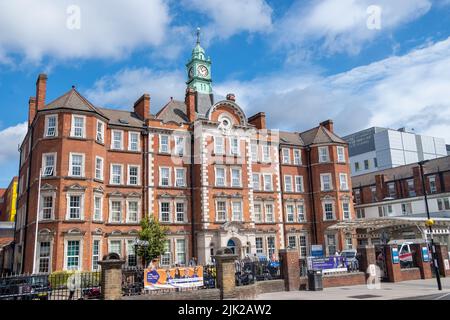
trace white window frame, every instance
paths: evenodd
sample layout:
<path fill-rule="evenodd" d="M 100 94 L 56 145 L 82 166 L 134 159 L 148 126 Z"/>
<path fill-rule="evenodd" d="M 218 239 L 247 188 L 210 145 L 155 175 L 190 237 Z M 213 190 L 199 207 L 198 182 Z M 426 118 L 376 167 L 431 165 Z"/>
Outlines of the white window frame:
<path fill-rule="evenodd" d="M 230 170 L 230 183 L 231 187 L 236 188 L 241 188 L 242 186 L 242 169 L 237 167 L 231 167 Z M 234 184 L 233 172 L 236 171 L 239 173 L 239 184 Z"/>
<path fill-rule="evenodd" d="M 324 192 L 332 191 L 333 190 L 333 186 L 332 177 L 331 173 L 320 174 L 321 187 L 321 191 Z M 329 189 L 325 189 L 325 186 L 324 177 L 329 177 L 329 183 L 330 187 Z"/>
<path fill-rule="evenodd" d="M 99 194 L 94 194 L 93 201 L 93 213 L 92 220 L 96 222 L 99 222 L 103 221 L 103 196 Z M 97 211 L 96 204 L 96 199 L 100 199 L 100 206 L 99 210 L 100 215 L 101 216 L 97 217 L 96 212 Z"/>
<path fill-rule="evenodd" d="M 159 137 L 159 153 L 166 154 L 170 154 L 170 136 L 166 134 L 160 134 Z M 163 137 L 167 137 L 167 144 L 165 144 L 163 145 L 167 147 L 167 150 L 163 150 L 162 136 Z"/>
<path fill-rule="evenodd" d="M 304 180 L 303 176 L 295 176 L 295 192 L 298 193 L 304 193 Z M 301 183 L 298 183 L 299 182 Z"/>
<path fill-rule="evenodd" d="M 40 201 L 39 220 L 41 221 L 45 221 L 54 220 L 55 205 L 56 195 L 54 192 L 49 193 L 47 192 L 42 192 L 40 197 L 41 197 Z M 45 203 L 44 198 L 46 198 L 47 197 L 52 198 L 52 206 L 50 209 L 50 218 L 45 218 L 44 220 L 44 205 Z"/>
<path fill-rule="evenodd" d="M 172 181 L 171 177 L 172 171 L 170 167 L 159 167 L 159 186 L 162 187 L 170 187 L 172 186 L 171 179 Z M 163 177 L 162 176 L 162 171 L 165 169 L 169 170 L 168 171 L 168 183 L 167 185 L 163 185 L 162 182 Z"/>
<path fill-rule="evenodd" d="M 173 222 L 172 211 L 173 204 L 172 203 L 170 200 L 160 200 L 159 203 L 159 208 L 158 206 L 159 212 L 159 221 L 162 223 L 171 223 Z M 169 220 L 167 221 L 163 221 L 162 218 L 162 205 L 163 203 L 167 203 L 169 206 L 168 214 Z"/>
<path fill-rule="evenodd" d="M 124 183 L 123 164 L 111 163 L 110 168 L 110 184 L 113 185 L 123 185 Z M 120 166 L 120 184 L 114 183 L 114 179 L 113 166 Z"/>
<path fill-rule="evenodd" d="M 118 224 L 122 224 L 124 221 L 124 214 L 123 210 L 124 204 L 124 200 L 121 198 L 110 198 L 109 201 L 109 213 L 108 222 L 111 223 Z M 119 202 L 120 204 L 120 217 L 119 221 L 114 221 L 113 218 L 113 202 Z"/>
<path fill-rule="evenodd" d="M 141 202 L 137 199 L 127 199 L 126 202 L 126 223 L 130 223 L 137 224 L 139 223 L 141 219 L 140 220 Z M 136 203 L 136 220 L 134 221 L 130 219 L 130 203 Z"/>
<path fill-rule="evenodd" d="M 259 202 L 255 202 L 254 205 L 253 211 L 254 217 L 254 222 L 257 223 L 263 223 L 264 219 L 264 215 L 263 208 L 264 208 L 263 203 Z M 260 219 L 255 218 L 257 217 L 256 211 L 257 213 L 256 206 L 259 206 L 260 210 L 259 215 L 260 213 Z"/>
<path fill-rule="evenodd" d="M 101 237 L 93 237 L 92 247 L 91 258 L 91 270 L 94 271 L 99 271 L 101 267 L 100 266 L 98 263 L 98 261 L 101 261 L 102 253 L 102 241 Z M 94 243 L 97 242 L 98 242 L 98 250 L 97 254 L 94 254 L 94 250 L 95 246 Z M 97 268 L 94 267 L 94 257 L 97 257 L 97 264 Z"/>
<path fill-rule="evenodd" d="M 275 221 L 275 207 L 274 203 L 265 203 L 264 206 L 264 221 L 267 223 L 274 223 Z M 271 219 L 268 219 L 268 212 L 267 208 L 270 207 L 272 208 L 271 213 Z"/>
<path fill-rule="evenodd" d="M 235 201 L 231 201 L 231 221 L 236 221 L 240 222 L 244 221 L 243 204 L 244 203 L 240 200 L 233 200 Z M 239 204 L 240 206 L 240 219 L 235 219 L 235 213 L 236 215 L 234 204 Z"/>
<path fill-rule="evenodd" d="M 237 137 L 229 137 L 229 144 L 230 148 L 229 150 L 229 154 L 233 156 L 240 156 L 240 148 L 241 142 L 239 138 Z M 237 147 L 233 146 L 233 142 L 236 141 L 237 141 Z M 238 148 L 235 150 L 233 149 Z"/>
<path fill-rule="evenodd" d="M 123 240 L 125 239 L 112 238 L 108 240 L 108 252 L 113 252 L 119 254 L 119 255 L 122 259 L 123 255 Z M 111 247 L 111 243 L 113 242 L 118 242 L 120 243 L 119 248 L 120 252 L 118 253 L 114 251 L 112 251 Z"/>
<path fill-rule="evenodd" d="M 73 138 L 84 139 L 86 138 L 86 116 L 75 114 L 73 114 L 72 117 L 71 130 L 71 134 L 69 135 Z M 75 118 L 82 118 L 83 120 L 82 136 L 75 136 Z"/>
<path fill-rule="evenodd" d="M 227 180 L 226 167 L 222 166 L 217 166 L 214 168 L 215 172 L 215 186 L 218 187 L 227 187 Z M 218 184 L 218 176 L 217 171 L 218 173 L 218 169 L 219 169 L 223 170 L 224 174 L 223 176 L 224 184 Z"/>
<path fill-rule="evenodd" d="M 303 223 L 307 222 L 305 206 L 306 205 L 302 202 L 296 204 L 297 216 L 297 220 L 299 223 Z M 301 213 L 303 218 L 300 219 L 300 213 Z M 302 208 L 301 210 L 299 209 Z"/>
<path fill-rule="evenodd" d="M 263 174 L 263 190 L 267 192 L 272 192 L 274 190 L 273 185 L 273 175 L 271 174 Z M 270 178 L 271 185 L 270 189 L 266 188 L 266 177 L 269 176 Z"/>
<path fill-rule="evenodd" d="M 139 152 L 141 151 L 140 142 L 140 132 L 133 131 L 129 131 L 128 134 L 128 151 L 135 152 Z M 136 149 L 133 149 L 132 147 L 132 143 L 131 143 L 133 134 L 134 135 L 137 136 L 136 147 Z"/>
<path fill-rule="evenodd" d="M 214 136 L 213 140 L 214 142 L 214 154 L 219 155 L 224 155 L 225 153 L 225 138 L 222 136 Z M 219 139 L 221 142 L 221 144 L 218 143 Z M 220 149 L 219 147 L 220 145 Z"/>
<path fill-rule="evenodd" d="M 180 265 L 185 266 L 187 263 L 187 247 L 188 249 L 187 239 L 185 238 L 175 238 L 175 263 Z M 178 242 L 179 242 L 182 241 L 184 242 L 184 252 L 182 252 L 182 253 L 184 257 L 184 262 L 180 261 L 178 255 L 179 257 L 180 252 L 178 252 Z"/>
<path fill-rule="evenodd" d="M 349 201 L 343 201 L 342 204 L 342 214 L 343 220 L 347 220 L 345 221 L 351 220 L 351 206 Z M 344 207 L 346 205 L 348 205 L 348 211 L 346 211 Z M 348 213 L 348 217 L 346 217 L 346 212 Z"/>
<path fill-rule="evenodd" d="M 172 261 L 172 252 L 171 248 L 172 246 L 172 242 L 171 238 L 166 238 L 164 241 L 164 252 L 162 253 L 160 262 L 161 266 L 170 266 Z"/>
<path fill-rule="evenodd" d="M 95 159 L 95 179 L 98 180 L 103 181 L 104 179 L 104 159 L 102 157 L 96 156 Z M 97 168 L 97 163 L 99 159 L 101 164 L 100 168 Z M 98 171 L 99 169 L 100 176 L 97 175 Z"/>
<path fill-rule="evenodd" d="M 58 137 L 58 116 L 57 114 L 53 114 L 51 115 L 46 115 L 45 118 L 45 126 L 44 137 L 47 138 Z M 49 125 L 50 118 L 55 118 L 54 134 L 53 135 L 49 135 L 48 132 L 50 128 Z"/>
<path fill-rule="evenodd" d="M 174 202 L 174 221 L 175 223 L 182 224 L 187 223 L 187 202 L 185 201 L 180 200 Z M 178 211 L 178 204 L 182 204 L 183 206 L 183 213 L 182 211 L 183 216 L 183 220 L 181 221 L 178 220 L 178 213 L 181 213 L 179 212 Z"/>
<path fill-rule="evenodd" d="M 127 184 L 131 186 L 140 186 L 141 184 L 140 174 L 141 170 L 140 165 L 128 165 L 127 170 Z M 131 181 L 131 177 L 130 170 L 133 168 L 137 168 L 136 180 L 136 184 L 132 184 Z"/>
<path fill-rule="evenodd" d="M 322 147 L 318 147 L 319 163 L 329 163 L 330 161 L 329 147 L 328 146 L 324 146 Z M 321 152 L 325 150 L 326 150 L 325 154 L 324 154 Z M 326 159 L 324 159 L 324 156 L 326 156 Z"/>
<path fill-rule="evenodd" d="M 433 194 L 437 193 L 437 187 L 436 180 L 436 176 L 429 176 L 428 178 L 428 182 L 430 190 L 430 193 Z M 433 186 L 435 187 L 432 187 Z"/>
<path fill-rule="evenodd" d="M 111 150 L 123 150 L 124 148 L 124 131 L 122 130 L 111 130 Z M 120 146 L 118 147 L 115 146 L 115 141 L 116 143 L 115 137 L 115 133 L 120 133 Z"/>
<path fill-rule="evenodd" d="M 270 163 L 271 161 L 271 145 L 267 144 L 262 144 L 262 162 L 265 163 Z M 267 151 L 267 155 L 266 153 Z"/>
<path fill-rule="evenodd" d="M 175 155 L 180 156 L 184 156 L 185 154 L 186 140 L 184 136 L 175 136 Z"/>
<path fill-rule="evenodd" d="M 53 241 L 49 240 L 40 241 L 42 240 L 38 241 L 37 250 L 36 261 L 37 269 L 39 273 L 43 272 L 47 273 L 51 273 L 52 271 L 52 261 Z M 42 243 L 48 243 L 49 245 L 49 252 L 47 257 L 42 257 L 41 254 L 41 249 Z M 40 266 L 41 260 L 42 260 L 44 259 L 48 260 L 48 270 L 46 271 L 41 271 Z"/>
<path fill-rule="evenodd" d="M 84 219 L 84 206 L 85 208 L 84 201 L 84 193 L 70 192 L 66 194 L 66 221 L 83 221 Z M 80 198 L 80 217 L 78 218 L 71 218 L 70 215 L 70 197 L 72 196 L 79 196 Z"/>
<path fill-rule="evenodd" d="M 69 153 L 69 172 L 68 176 L 70 177 L 83 178 L 85 177 L 85 154 L 83 153 Z M 79 176 L 77 175 L 72 175 L 73 171 L 73 156 L 81 156 L 82 158 L 81 171 Z"/>
<path fill-rule="evenodd" d="M 336 220 L 336 216 L 335 203 L 336 202 L 327 200 L 322 202 L 323 214 L 323 221 L 332 221 Z M 326 207 L 327 205 L 331 205 L 332 207 L 332 218 L 330 219 L 327 218 L 327 214 Z"/>
<path fill-rule="evenodd" d="M 217 199 L 215 202 L 216 208 L 215 206 L 216 216 L 216 221 L 219 222 L 226 222 L 228 219 L 228 204 L 226 200 L 224 199 Z M 225 204 L 225 206 L 224 211 L 220 210 L 219 210 L 219 206 L 218 203 L 220 202 Z M 220 211 L 223 212 L 224 212 L 224 219 L 220 219 L 219 211 Z"/>
<path fill-rule="evenodd" d="M 291 164 L 291 160 L 290 149 L 288 148 L 282 148 L 282 160 L 283 164 L 291 165 L 289 164 Z"/>
<path fill-rule="evenodd" d="M 55 152 L 51 153 L 46 153 L 42 154 L 42 173 L 42 177 L 54 177 L 56 176 L 57 158 L 57 153 Z M 51 175 L 45 175 L 46 169 L 47 169 L 46 162 L 47 157 L 50 157 L 48 156 L 53 156 L 54 161 Z"/>
<path fill-rule="evenodd" d="M 286 223 L 295 223 L 296 221 L 296 217 L 295 206 L 293 203 L 289 203 L 285 205 L 286 215 Z M 290 210 L 288 209 L 292 209 L 292 211 Z"/>
<path fill-rule="evenodd" d="M 285 192 L 290 193 L 294 192 L 293 179 L 292 175 L 284 175 L 284 186 Z M 290 184 L 289 182 L 290 180 Z"/>
<path fill-rule="evenodd" d="M 81 271 L 83 267 L 83 241 L 82 237 L 78 236 L 76 237 L 66 237 L 64 240 L 64 270 L 72 270 Z M 71 241 L 78 241 L 79 243 L 78 261 L 78 265 L 76 269 L 68 269 L 68 257 L 69 259 L 68 252 L 68 242 Z"/>
<path fill-rule="evenodd" d="M 187 172 L 186 168 L 182 167 L 176 167 L 175 169 L 174 167 L 175 177 L 175 187 L 179 188 L 183 188 L 187 186 L 186 179 L 186 172 Z M 180 185 L 179 181 L 178 172 L 179 172 L 182 171 L 182 180 Z"/>
<path fill-rule="evenodd" d="M 253 173 L 252 176 L 252 184 L 253 190 L 257 191 L 261 191 L 261 174 L 257 173 Z M 255 189 L 255 177 L 257 177 L 257 186 Z"/>
<path fill-rule="evenodd" d="M 299 254 L 300 258 L 305 258 L 307 257 L 309 253 L 308 246 L 308 234 L 304 233 L 301 233 L 298 237 L 298 244 Z M 301 237 L 304 237 L 305 241 L 305 245 L 302 245 Z M 303 247 L 305 251 L 305 256 L 302 252 L 302 251 Z"/>
<path fill-rule="evenodd" d="M 341 163 L 346 163 L 345 148 L 341 146 L 337 146 L 337 150 L 338 162 Z"/>
<path fill-rule="evenodd" d="M 251 145 L 251 159 L 254 163 L 258 162 L 258 156 L 259 146 L 256 142 L 252 142 Z"/>
<path fill-rule="evenodd" d="M 294 161 L 294 165 L 302 165 L 302 157 L 301 150 L 299 149 L 293 149 Z"/>
<path fill-rule="evenodd" d="M 102 121 L 97 119 L 96 124 L 96 142 L 98 142 L 104 144 L 105 140 L 105 123 Z M 100 130 L 98 129 L 101 128 Z"/>
<path fill-rule="evenodd" d="M 349 189 L 348 179 L 348 175 L 345 173 L 340 173 L 339 176 L 340 190 L 343 191 L 348 191 Z"/>

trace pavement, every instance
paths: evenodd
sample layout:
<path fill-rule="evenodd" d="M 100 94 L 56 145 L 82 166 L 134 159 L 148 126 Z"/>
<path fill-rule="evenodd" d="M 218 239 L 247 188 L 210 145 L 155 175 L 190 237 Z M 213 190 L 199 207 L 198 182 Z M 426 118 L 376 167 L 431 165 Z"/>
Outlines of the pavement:
<path fill-rule="evenodd" d="M 450 278 L 441 278 L 442 286 L 442 291 L 438 291 L 436 279 L 433 279 L 408 281 L 396 283 L 381 283 L 380 289 L 370 289 L 365 285 L 361 285 L 345 287 L 326 288 L 322 291 L 293 291 L 287 292 L 265 293 L 257 296 L 255 300 L 361 300 L 450 300 Z"/>

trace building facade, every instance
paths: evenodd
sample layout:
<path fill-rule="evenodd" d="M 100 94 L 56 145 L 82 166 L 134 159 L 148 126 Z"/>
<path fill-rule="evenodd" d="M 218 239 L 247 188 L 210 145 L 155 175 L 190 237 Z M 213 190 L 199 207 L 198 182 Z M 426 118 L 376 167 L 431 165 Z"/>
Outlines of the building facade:
<path fill-rule="evenodd" d="M 16 213 L 17 193 L 18 181 L 18 177 L 14 177 L 7 188 L 0 190 L 0 221 L 10 222 L 14 222 Z"/>
<path fill-rule="evenodd" d="M 344 137 L 343 139 L 349 143 L 349 151 L 352 176 L 360 175 L 419 162 L 420 161 L 439 158 L 447 155 L 445 140 L 441 138 L 431 137 L 416 134 L 411 130 L 404 128 L 395 130 L 377 127 L 373 127 Z"/>
<path fill-rule="evenodd" d="M 358 219 L 372 219 L 388 217 L 395 217 L 422 218 L 426 217 L 426 209 L 424 199 L 424 193 L 422 185 L 422 177 L 419 165 L 415 163 L 364 175 L 357 176 L 352 178 L 356 215 Z M 433 159 L 424 164 L 424 172 L 426 191 L 428 195 L 428 204 L 431 215 L 437 219 L 447 219 L 450 215 L 450 156 Z M 450 232 L 448 224 L 434 228 L 434 236 L 437 241 L 450 245 L 449 238 Z M 414 239 L 423 237 L 417 227 L 403 229 L 399 228 L 400 232 L 399 239 Z"/>
<path fill-rule="evenodd" d="M 21 146 L 18 207 L 16 225 L 14 266 L 16 270 L 47 272 L 64 269 L 98 270 L 98 261 L 106 253 L 117 252 L 132 266 L 138 263 L 134 246 L 142 217 L 152 215 L 168 228 L 165 252 L 160 259 L 161 265 L 186 264 L 192 256 L 207 264 L 218 248 L 228 247 L 240 256 L 260 255 L 275 259 L 279 250 L 289 247 L 297 248 L 303 257 L 309 255 L 310 244 L 322 244 L 329 255 L 356 244 L 353 235 L 327 230 L 328 226 L 354 217 L 347 143 L 334 134 L 333 122 L 329 120 L 306 132 L 283 132 L 267 129 L 265 114 L 261 113 L 248 117 L 230 93 L 225 100 L 215 102 L 212 91 L 211 62 L 198 41 L 187 67 L 187 86 L 185 101 L 170 100 L 158 113 L 152 113 L 149 94 L 145 94 L 136 102 L 132 111 L 119 111 L 94 106 L 74 88 L 52 102 L 46 103 L 47 76 L 39 75 L 36 96 L 29 99 L 29 130 Z M 39 219 L 37 235 L 36 226 L 37 215 Z"/>

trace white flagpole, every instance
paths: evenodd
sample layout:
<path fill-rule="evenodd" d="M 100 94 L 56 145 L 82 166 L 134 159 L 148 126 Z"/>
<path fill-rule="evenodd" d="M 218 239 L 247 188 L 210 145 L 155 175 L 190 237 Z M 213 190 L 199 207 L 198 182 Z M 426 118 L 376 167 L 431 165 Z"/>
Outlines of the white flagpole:
<path fill-rule="evenodd" d="M 35 232 L 35 240 L 34 249 L 33 268 L 33 274 L 34 274 L 38 273 L 36 267 L 37 267 L 36 263 L 37 255 L 38 235 L 39 218 L 40 206 L 40 199 L 41 187 L 42 167 L 39 172 L 38 192 L 36 215 L 35 225 L 36 223 Z"/>

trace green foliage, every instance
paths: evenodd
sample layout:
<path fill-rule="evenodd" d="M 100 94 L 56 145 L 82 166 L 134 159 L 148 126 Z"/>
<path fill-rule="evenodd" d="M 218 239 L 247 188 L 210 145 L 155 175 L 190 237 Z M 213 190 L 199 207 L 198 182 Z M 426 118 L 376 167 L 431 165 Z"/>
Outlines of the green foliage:
<path fill-rule="evenodd" d="M 80 284 L 82 288 L 100 286 L 100 272 L 90 272 L 68 271 L 56 271 L 49 275 L 49 280 L 51 287 L 56 289 L 59 288 L 66 288 L 68 280 L 70 276 L 75 274 L 75 273 L 79 274 L 80 280 Z"/>
<path fill-rule="evenodd" d="M 139 233 L 139 240 L 148 242 L 149 246 L 141 246 L 137 248 L 137 254 L 144 259 L 144 262 L 149 262 L 161 256 L 164 252 L 164 244 L 165 244 L 167 228 L 160 225 L 158 221 L 153 217 L 145 217 L 141 222 L 141 230 Z"/>

